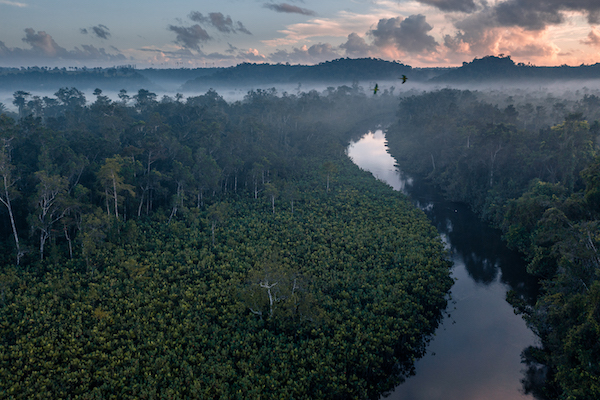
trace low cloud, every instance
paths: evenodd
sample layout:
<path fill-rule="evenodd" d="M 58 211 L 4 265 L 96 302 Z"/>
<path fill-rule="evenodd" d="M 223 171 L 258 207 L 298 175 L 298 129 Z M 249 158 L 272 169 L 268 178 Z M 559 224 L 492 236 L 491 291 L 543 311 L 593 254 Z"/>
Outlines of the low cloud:
<path fill-rule="evenodd" d="M 340 48 L 345 51 L 346 56 L 355 58 L 368 57 L 372 55 L 376 47 L 367 43 L 364 38 L 355 33 L 350 33 L 346 42 L 340 45 Z"/>
<path fill-rule="evenodd" d="M 600 30 L 597 28 L 593 27 L 586 38 L 586 39 L 579 41 L 583 44 L 591 46 L 600 47 Z"/>
<path fill-rule="evenodd" d="M 222 53 L 212 52 L 214 53 L 207 54 L 204 56 L 206 59 L 223 61 L 230 60 L 234 60 L 235 56 L 227 54 L 220 54 Z"/>
<path fill-rule="evenodd" d="M 341 56 L 335 48 L 330 43 L 320 43 L 307 47 L 306 45 L 299 48 L 293 48 L 292 51 L 283 50 L 279 50 L 273 53 L 269 57 L 270 61 L 278 63 L 279 62 L 283 63 L 286 62 L 301 64 L 314 64 L 337 58 Z"/>
<path fill-rule="evenodd" d="M 4 42 L 0 42 L 0 57 L 8 64 L 25 64 L 46 63 L 64 60 L 110 62 L 120 62 L 127 59 L 122 53 L 118 52 L 115 54 L 107 53 L 105 49 L 83 44 L 70 50 L 64 48 L 57 43 L 49 34 L 44 31 L 36 31 L 30 27 L 25 30 L 25 37 L 22 39 L 24 43 L 28 44 L 31 48 L 7 47 Z"/>
<path fill-rule="evenodd" d="M 233 33 L 235 34 L 239 32 L 251 35 L 250 31 L 246 29 L 242 23 L 238 21 L 234 22 L 230 16 L 225 16 L 219 12 L 213 12 L 208 14 L 208 16 L 205 16 L 201 13 L 196 11 L 192 11 L 188 16 L 190 20 L 200 23 L 211 25 L 219 31 L 223 33 Z"/>
<path fill-rule="evenodd" d="M 369 31 L 369 34 L 374 37 L 374 45 L 381 48 L 392 46 L 399 50 L 411 53 L 415 53 L 432 52 L 436 51 L 438 44 L 432 36 L 427 33 L 434 28 L 427 23 L 424 15 L 419 14 L 417 15 L 412 15 L 405 19 L 399 17 L 387 19 L 380 19 L 376 28 Z"/>
<path fill-rule="evenodd" d="M 238 54 L 237 58 L 240 59 L 248 61 L 259 62 L 265 62 L 267 61 L 267 57 L 259 52 L 257 49 L 250 48 L 247 51 L 238 53 Z"/>
<path fill-rule="evenodd" d="M 146 48 L 141 48 L 137 50 L 139 51 L 153 53 L 157 53 L 165 56 L 174 57 L 186 58 L 191 57 L 196 57 L 197 54 L 193 54 L 190 50 L 186 49 L 168 50 L 152 48 Z M 203 55 L 203 54 L 200 50 L 198 54 Z"/>
<path fill-rule="evenodd" d="M 227 53 L 233 54 L 240 49 L 234 46 L 230 43 L 228 43 L 229 48 L 226 50 L 224 51 Z"/>
<path fill-rule="evenodd" d="M 444 39 L 444 45 L 458 62 L 458 58 L 479 57 L 491 54 L 507 54 L 526 61 L 536 62 L 540 61 L 545 63 L 549 60 L 556 59 L 561 50 L 549 40 L 547 31 L 531 31 L 524 28 L 516 27 L 512 29 L 507 29 L 500 27 L 490 27 L 490 28 L 479 30 L 477 34 L 470 32 L 464 33 L 460 32 L 454 35 L 446 35 Z"/>
<path fill-rule="evenodd" d="M 308 9 L 302 8 L 292 5 L 285 3 L 281 3 L 277 4 L 273 3 L 264 3 L 264 7 L 280 13 L 293 13 L 310 16 L 315 16 L 316 12 Z"/>
<path fill-rule="evenodd" d="M 176 38 L 175 42 L 179 44 L 188 49 L 199 50 L 201 42 L 206 42 L 210 40 L 211 36 L 200 25 L 196 24 L 190 27 L 184 27 L 169 25 L 168 30 L 176 33 Z"/>
<path fill-rule="evenodd" d="M 44 31 L 38 31 L 37 33 L 31 28 L 26 28 L 25 31 L 26 35 L 22 40 L 31 46 L 34 53 L 43 54 L 48 57 L 53 57 L 62 56 L 68 52 L 63 48 L 58 45 L 51 36 Z"/>

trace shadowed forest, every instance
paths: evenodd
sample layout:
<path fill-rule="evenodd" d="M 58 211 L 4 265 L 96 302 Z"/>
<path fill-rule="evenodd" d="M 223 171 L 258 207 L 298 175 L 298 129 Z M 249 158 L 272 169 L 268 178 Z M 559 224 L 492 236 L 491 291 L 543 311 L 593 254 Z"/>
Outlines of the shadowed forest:
<path fill-rule="evenodd" d="M 585 93 L 579 100 L 570 101 L 554 98 L 507 98 L 507 102 L 514 101 L 503 108 L 489 103 L 490 96 L 468 91 L 445 89 L 404 98 L 400 102 L 398 122 L 389 129 L 387 136 L 390 151 L 403 169 L 419 176 L 424 176 L 440 188 L 449 199 L 466 203 L 485 220 L 501 230 L 508 245 L 522 253 L 528 263 L 527 271 L 539 278 L 542 285 L 542 293 L 533 307 L 513 292 L 508 292 L 508 300 L 525 319 L 542 343 L 541 348 L 529 348 L 522 355 L 529 369 L 524 388 L 541 398 L 591 399 L 598 397 L 600 372 L 598 364 L 600 357 L 600 296 L 599 267 L 600 159 L 598 154 L 600 98 Z M 538 384 L 546 377 L 545 385 Z"/>

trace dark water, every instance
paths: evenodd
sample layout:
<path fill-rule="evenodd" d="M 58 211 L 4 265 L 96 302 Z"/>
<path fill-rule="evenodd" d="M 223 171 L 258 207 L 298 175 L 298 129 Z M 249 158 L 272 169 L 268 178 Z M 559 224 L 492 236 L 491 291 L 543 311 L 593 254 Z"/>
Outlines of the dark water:
<path fill-rule="evenodd" d="M 386 182 L 394 188 L 408 194 L 416 205 L 424 211 L 438 230 L 451 252 L 454 265 L 452 274 L 456 281 L 452 289 L 453 304 L 449 305 L 448 311 L 450 315 L 445 318 L 428 347 L 427 354 L 416 363 L 416 375 L 407 379 L 387 398 L 398 400 L 487 400 L 534 399 L 523 393 L 521 382 L 524 366 L 520 361 L 520 353 L 528 346 L 537 343 L 535 338 L 520 316 L 515 315 L 512 308 L 505 300 L 507 290 L 513 289 L 526 299 L 531 299 L 535 296 L 537 288 L 535 281 L 525 273 L 525 267 L 519 256 L 505 247 L 498 232 L 481 223 L 464 205 L 446 201 L 430 187 L 415 181 L 396 169 L 394 159 L 386 152 L 385 137 L 382 131 L 368 134 L 348 148 L 348 154 L 358 166 L 373 173 L 377 178 Z"/>

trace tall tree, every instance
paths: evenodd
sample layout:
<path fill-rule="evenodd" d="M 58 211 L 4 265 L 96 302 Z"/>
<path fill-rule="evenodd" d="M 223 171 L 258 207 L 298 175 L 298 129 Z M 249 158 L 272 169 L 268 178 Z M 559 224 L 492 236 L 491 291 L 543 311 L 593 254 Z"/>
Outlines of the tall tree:
<path fill-rule="evenodd" d="M 39 242 L 40 259 L 44 260 L 44 249 L 46 241 L 50 237 L 53 226 L 63 218 L 69 209 L 67 198 L 68 186 L 68 179 L 59 175 L 50 175 L 46 170 L 36 171 L 35 175 L 39 182 L 36 187 L 36 192 L 34 196 L 34 200 L 36 205 L 36 213 L 31 215 L 30 224 L 32 228 L 40 231 Z"/>
<path fill-rule="evenodd" d="M 272 208 L 272 212 L 274 215 L 275 211 L 275 198 L 278 196 L 279 192 L 275 184 L 270 182 L 265 184 L 265 192 L 266 194 L 269 198 L 271 202 Z"/>
<path fill-rule="evenodd" d="M 13 95 L 14 99 L 13 104 L 18 108 L 19 118 L 20 119 L 24 117 L 27 101 L 26 99 L 31 95 L 29 92 L 21 91 L 16 91 Z"/>
<path fill-rule="evenodd" d="M 10 139 L 2 139 L 0 151 L 0 202 L 7 208 L 14 238 L 17 252 L 16 264 L 19 265 L 23 254 L 20 246 L 11 199 L 13 199 L 18 193 L 14 187 L 13 187 L 16 181 L 13 174 L 14 167 L 11 162 L 10 151 Z"/>
<path fill-rule="evenodd" d="M 132 197 L 135 196 L 134 188 L 131 184 L 126 184 L 121 174 L 121 168 L 123 167 L 124 161 L 120 155 L 116 155 L 115 157 L 105 159 L 105 163 L 100 169 L 97 174 L 98 179 L 104 191 L 104 194 L 106 201 L 107 214 L 110 214 L 109 198 L 112 198 L 115 217 L 119 219 L 118 207 L 122 200 L 119 196 L 119 193 L 128 192 Z"/>
<path fill-rule="evenodd" d="M 323 172 L 326 176 L 326 188 L 327 192 L 329 192 L 330 186 L 330 180 L 331 176 L 337 172 L 337 168 L 335 164 L 329 161 L 327 161 L 323 164 L 322 169 L 323 167 Z"/>

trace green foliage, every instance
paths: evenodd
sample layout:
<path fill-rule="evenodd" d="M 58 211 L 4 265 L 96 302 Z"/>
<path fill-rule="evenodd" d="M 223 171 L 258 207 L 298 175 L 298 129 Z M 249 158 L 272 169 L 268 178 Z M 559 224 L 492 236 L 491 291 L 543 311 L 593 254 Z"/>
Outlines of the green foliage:
<path fill-rule="evenodd" d="M 185 101 L 157 101 L 151 91 L 139 90 L 132 108 L 124 91 L 118 104 L 101 97 L 88 108 L 77 89 L 63 89 L 57 102 L 47 101 L 40 111 L 42 119 L 26 116 L 17 124 L 1 116 L 1 140 L 12 138 L 10 152 L 3 146 L 3 199 L 15 199 L 17 193 L 32 201 L 14 202 L 14 229 L 0 224 L 0 377 L 0 398 L 219 398 L 228 399 L 291 398 L 318 399 L 377 398 L 410 374 L 440 320 L 452 282 L 443 245 L 425 217 L 402 196 L 352 164 L 343 154 L 353 125 L 393 107 L 381 101 L 332 89 L 326 97 L 315 93 L 278 97 L 274 91 L 252 91 L 243 102 L 228 104 L 214 91 Z M 29 256 L 18 270 L 9 259 L 12 235 L 16 228 L 45 232 L 49 249 L 42 261 Z M 325 187 L 323 172 L 335 177 L 335 185 Z M 330 100 L 343 95 L 344 102 Z"/>
<path fill-rule="evenodd" d="M 476 93 L 448 89 L 403 99 L 401 103 L 398 124 L 389 131 L 387 136 L 392 152 L 405 170 L 425 176 L 441 187 L 451 199 L 466 202 L 480 215 L 502 229 L 508 245 L 520 251 L 528 261 L 528 272 L 539 277 L 544 288 L 534 307 L 525 304 L 515 293 L 509 293 L 508 299 L 542 341 L 540 348 L 530 348 L 522 354 L 529 367 L 525 388 L 551 399 L 600 399 L 600 349 L 599 308 L 600 249 L 599 193 L 600 171 L 598 157 L 598 121 L 590 125 L 576 109 L 566 115 L 563 121 L 550 127 L 541 125 L 553 122 L 542 118 L 543 107 L 534 111 L 533 105 L 521 108 L 522 114 L 510 103 L 503 111 L 479 99 Z M 488 71 L 494 74 L 494 68 L 513 61 L 493 57 L 462 68 L 466 70 L 492 63 Z M 599 105 L 593 98 L 585 97 L 575 106 L 597 116 Z M 539 371 L 547 378 L 541 390 L 532 383 L 540 377 Z M 555 110 L 568 111 L 563 103 L 554 103 Z M 526 129 L 527 123 L 538 126 L 539 132 Z"/>
<path fill-rule="evenodd" d="M 84 240 L 92 270 L 80 267 L 77 259 L 38 275 L 22 271 L 3 280 L 6 299 L 2 308 L 0 373 L 7 397 L 34 398 L 41 392 L 47 397 L 110 396 L 129 398 L 148 396 L 258 398 L 269 391 L 269 397 L 320 398 L 375 398 L 412 371 L 414 360 L 422 355 L 427 338 L 438 324 L 451 281 L 441 242 L 423 214 L 415 209 L 402 197 L 347 162 L 343 166 L 343 182 L 326 197 L 321 189 L 304 192 L 293 216 L 289 207 L 275 214 L 264 212 L 264 203 L 242 200 L 230 202 L 230 214 L 213 248 L 209 235 L 181 221 L 166 225 L 158 221 L 143 223 L 129 222 L 123 229 L 123 243 L 105 243 L 108 216 L 99 210 L 86 218 Z M 223 206 L 221 202 L 205 213 L 208 219 Z M 319 182 L 319 170 L 307 176 Z"/>

